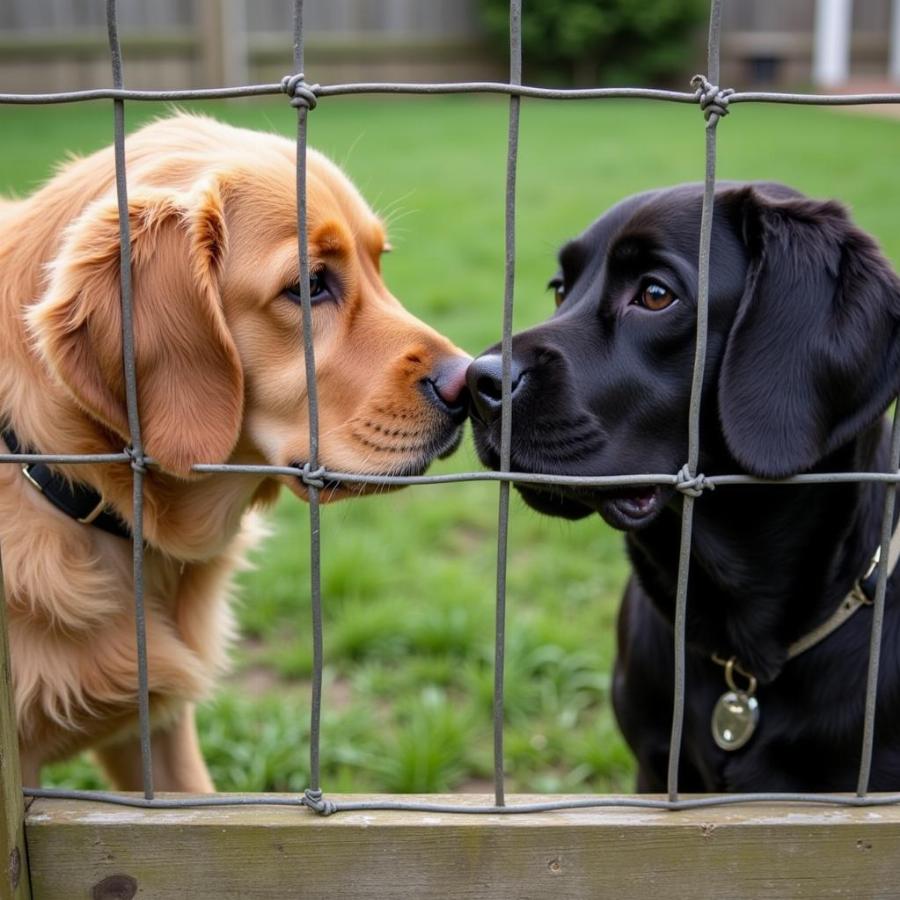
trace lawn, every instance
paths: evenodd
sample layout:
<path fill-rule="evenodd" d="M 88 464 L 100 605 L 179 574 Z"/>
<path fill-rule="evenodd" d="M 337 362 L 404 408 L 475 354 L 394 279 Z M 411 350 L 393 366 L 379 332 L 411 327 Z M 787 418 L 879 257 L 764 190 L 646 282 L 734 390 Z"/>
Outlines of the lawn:
<path fill-rule="evenodd" d="M 422 791 L 484 789 L 491 774 L 491 713 L 497 490 L 491 483 L 419 487 L 324 509 L 322 530 L 326 673 L 322 750 L 325 791 Z M 384 262 L 387 283 L 410 308 L 473 353 L 499 339 L 503 285 L 503 214 L 506 125 L 506 102 L 483 98 L 325 99 L 310 116 L 310 142 L 342 163 L 387 222 L 395 250 Z M 604 791 L 630 788 L 634 765 L 610 715 L 609 690 L 617 602 L 627 573 L 620 537 L 597 518 L 574 524 L 540 518 L 512 496 L 508 613 L 506 766 L 512 791 Z M 566 103 L 528 102 L 522 108 L 517 246 L 516 328 L 526 327 L 549 314 L 553 300 L 545 289 L 559 244 L 626 193 L 703 177 L 703 121 L 696 107 L 617 101 Z M 241 584 L 241 638 L 234 650 L 234 673 L 200 715 L 204 750 L 222 790 L 294 790 L 307 784 L 309 684 L 311 661 L 306 508 L 285 496 L 273 515 L 274 534 Z M 900 261 L 898 157 L 900 122 L 841 111 L 740 105 L 720 126 L 720 178 L 781 180 L 817 196 L 834 196 L 850 204 L 859 223 L 877 235 L 896 264 Z M 25 193 L 41 182 L 67 151 L 86 152 L 109 142 L 112 125 L 108 102 L 45 108 L 0 108 L 0 192 Z M 286 100 L 197 105 L 204 111 L 239 124 L 293 134 L 295 117 Z M 53 767 L 54 784 L 98 785 L 86 761 Z M 469 442 L 437 471 L 479 468 Z M 158 106 L 128 105 L 129 129 L 162 111 Z"/>

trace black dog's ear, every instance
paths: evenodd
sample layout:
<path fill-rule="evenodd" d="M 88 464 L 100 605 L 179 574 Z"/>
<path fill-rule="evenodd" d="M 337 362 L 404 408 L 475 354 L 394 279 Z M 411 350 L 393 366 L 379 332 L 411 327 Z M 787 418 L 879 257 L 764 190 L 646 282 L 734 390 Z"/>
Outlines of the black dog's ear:
<path fill-rule="evenodd" d="M 799 197 L 770 197 L 756 188 L 745 188 L 731 198 L 750 257 L 744 293 L 726 344 L 719 380 L 719 412 L 726 444 L 739 463 L 757 477 L 781 478 L 807 470 L 874 422 L 900 390 L 900 281 L 872 238 L 853 225 L 842 205 Z"/>

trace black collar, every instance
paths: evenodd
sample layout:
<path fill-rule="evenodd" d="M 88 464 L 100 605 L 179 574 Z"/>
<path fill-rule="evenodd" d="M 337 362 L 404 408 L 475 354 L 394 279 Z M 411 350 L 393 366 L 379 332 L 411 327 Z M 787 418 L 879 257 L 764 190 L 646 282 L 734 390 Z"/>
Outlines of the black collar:
<path fill-rule="evenodd" d="M 88 485 L 68 481 L 44 463 L 36 462 L 21 465 L 23 475 L 33 487 L 62 512 L 84 525 L 91 525 L 115 536 L 130 539 L 132 535 L 130 528 L 116 513 L 109 509 L 101 495 Z M 25 453 L 17 437 L 11 428 L 7 427 L 0 434 L 11 454 Z"/>

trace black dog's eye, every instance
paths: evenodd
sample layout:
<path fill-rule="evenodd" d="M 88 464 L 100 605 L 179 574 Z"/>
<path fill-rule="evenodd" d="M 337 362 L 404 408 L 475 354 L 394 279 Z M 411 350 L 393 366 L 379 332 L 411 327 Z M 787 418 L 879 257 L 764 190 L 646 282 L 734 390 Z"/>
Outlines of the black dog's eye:
<path fill-rule="evenodd" d="M 548 289 L 554 290 L 554 297 L 555 305 L 558 309 L 565 297 L 565 286 L 561 276 L 554 276 L 548 283 Z"/>
<path fill-rule="evenodd" d="M 328 286 L 324 270 L 310 272 L 309 285 L 310 297 L 311 303 L 317 303 L 334 298 Z M 284 290 L 284 294 L 288 299 L 297 304 L 301 304 L 301 291 L 299 282 Z"/>
<path fill-rule="evenodd" d="M 655 312 L 664 310 L 678 300 L 674 293 L 663 285 L 657 282 L 649 282 L 643 287 L 633 303 L 646 309 Z"/>

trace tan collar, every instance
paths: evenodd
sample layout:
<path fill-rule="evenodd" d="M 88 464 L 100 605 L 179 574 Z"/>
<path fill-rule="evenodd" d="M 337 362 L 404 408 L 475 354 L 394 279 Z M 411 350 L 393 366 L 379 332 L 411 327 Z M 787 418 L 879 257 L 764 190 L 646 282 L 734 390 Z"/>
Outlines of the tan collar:
<path fill-rule="evenodd" d="M 871 605 L 873 601 L 863 588 L 863 584 L 872 578 L 880 562 L 881 548 L 879 544 L 866 572 L 854 584 L 850 591 L 831 615 L 822 623 L 789 645 L 786 660 L 791 660 L 815 646 L 836 631 L 862 607 Z M 899 522 L 890 540 L 887 564 L 887 577 L 890 578 L 900 559 L 900 524 Z M 711 658 L 717 664 L 732 668 L 756 685 L 756 678 L 741 666 L 735 656 L 725 660 L 718 654 L 713 654 Z"/>
<path fill-rule="evenodd" d="M 792 659 L 819 643 L 845 623 L 862 606 L 871 605 L 873 601 L 863 588 L 863 583 L 872 578 L 878 567 L 881 555 L 881 546 L 879 545 L 865 574 L 856 581 L 848 594 L 830 617 L 811 631 L 789 645 L 787 659 Z M 900 527 L 897 527 L 892 535 L 889 547 L 887 566 L 887 579 L 891 577 L 900 557 Z"/>

